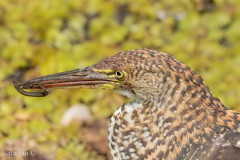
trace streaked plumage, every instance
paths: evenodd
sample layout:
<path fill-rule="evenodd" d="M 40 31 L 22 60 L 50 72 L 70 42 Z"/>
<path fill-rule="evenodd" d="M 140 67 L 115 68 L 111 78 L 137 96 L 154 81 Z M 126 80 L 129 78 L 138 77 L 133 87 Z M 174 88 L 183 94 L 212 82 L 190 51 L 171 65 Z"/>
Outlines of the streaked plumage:
<path fill-rule="evenodd" d="M 146 49 L 137 49 L 118 53 L 112 56 L 106 58 L 94 65 L 78 71 L 78 74 L 71 72 L 69 80 L 77 75 L 83 76 L 84 86 L 91 84 L 98 80 L 97 87 L 101 81 L 101 88 L 110 88 L 115 89 L 124 95 L 128 96 L 133 99 L 133 102 L 127 103 L 119 107 L 110 120 L 109 129 L 109 144 L 113 159 L 131 159 L 146 160 L 155 159 L 178 160 L 189 159 L 214 160 L 218 159 L 225 160 L 240 160 L 240 114 L 236 111 L 228 109 L 221 103 L 219 99 L 215 98 L 204 84 L 202 79 L 188 67 L 167 54 Z M 44 89 L 54 88 L 55 83 L 59 86 L 66 86 L 65 82 L 59 82 L 59 73 L 57 78 L 41 78 L 29 81 L 19 85 L 21 89 Z M 103 80 L 105 75 L 109 81 L 107 86 Z M 89 70 L 95 72 L 90 76 Z"/>

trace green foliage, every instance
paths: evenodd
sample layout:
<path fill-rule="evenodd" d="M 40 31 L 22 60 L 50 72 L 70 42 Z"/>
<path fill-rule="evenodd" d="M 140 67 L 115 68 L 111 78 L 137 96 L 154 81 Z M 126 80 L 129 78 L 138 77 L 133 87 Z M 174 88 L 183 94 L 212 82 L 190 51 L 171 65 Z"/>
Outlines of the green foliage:
<path fill-rule="evenodd" d="M 70 106 L 81 102 L 88 105 L 96 120 L 110 117 L 114 110 L 127 99 L 108 91 L 95 91 L 82 89 L 60 90 L 45 98 L 35 98 L 25 97 L 17 93 L 14 89 L 11 82 L 13 80 L 23 81 L 36 77 L 86 66 L 94 64 L 103 58 L 117 52 L 129 49 L 148 48 L 159 50 L 172 54 L 178 59 L 186 63 L 200 74 L 215 96 L 220 98 L 227 106 L 240 111 L 240 66 L 240 47 L 239 43 L 240 35 L 240 2 L 234 1 L 215 0 L 214 4 L 200 5 L 201 1 L 169 0 L 158 1 L 134 0 L 107 1 L 101 0 L 50 0 L 35 1 L 23 0 L 1 0 L 0 5 L 0 120 L 0 151 L 11 141 L 17 142 L 27 138 L 40 153 L 45 153 L 49 159 L 105 159 L 94 151 L 90 151 L 78 136 L 82 130 L 73 125 L 66 128 L 59 125 L 63 112 Z"/>

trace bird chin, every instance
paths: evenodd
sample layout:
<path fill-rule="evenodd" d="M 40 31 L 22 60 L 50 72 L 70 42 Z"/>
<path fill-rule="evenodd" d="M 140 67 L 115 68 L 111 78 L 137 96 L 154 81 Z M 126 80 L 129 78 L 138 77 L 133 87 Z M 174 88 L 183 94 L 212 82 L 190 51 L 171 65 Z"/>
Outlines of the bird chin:
<path fill-rule="evenodd" d="M 127 90 L 122 90 L 118 89 L 117 92 L 123 95 L 124 96 L 125 96 L 132 99 L 137 99 L 137 95 L 136 95 L 133 93 Z"/>

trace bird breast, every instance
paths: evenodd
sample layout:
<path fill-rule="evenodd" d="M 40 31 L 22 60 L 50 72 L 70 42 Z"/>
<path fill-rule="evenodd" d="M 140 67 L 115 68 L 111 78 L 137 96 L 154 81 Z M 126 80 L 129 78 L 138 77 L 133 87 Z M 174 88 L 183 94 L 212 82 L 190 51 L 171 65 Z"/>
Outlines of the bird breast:
<path fill-rule="evenodd" d="M 134 120 L 133 122 L 132 116 L 133 112 L 139 108 L 143 107 L 142 102 L 138 101 L 134 101 L 136 102 L 131 102 L 124 104 L 117 109 L 114 113 L 110 120 L 109 126 L 108 129 L 109 134 L 108 138 L 109 142 L 109 146 L 111 150 L 111 154 L 112 154 L 114 160 L 119 160 L 123 158 L 128 159 L 133 157 L 137 158 L 137 155 L 134 156 L 133 153 L 131 157 L 122 152 L 126 147 L 123 147 L 136 140 L 136 133 L 133 131 L 128 132 L 128 134 L 122 135 L 123 134 L 122 129 L 123 128 L 127 131 L 128 126 L 130 126 L 134 125 Z M 126 91 L 121 90 L 120 92 L 124 94 L 125 95 L 131 95 L 131 93 Z M 123 142 L 122 140 L 122 144 L 119 144 L 119 137 L 122 137 L 123 135 L 124 140 Z M 136 150 L 130 148 L 129 152 L 133 152 Z M 135 145 L 137 145 L 136 142 Z"/>

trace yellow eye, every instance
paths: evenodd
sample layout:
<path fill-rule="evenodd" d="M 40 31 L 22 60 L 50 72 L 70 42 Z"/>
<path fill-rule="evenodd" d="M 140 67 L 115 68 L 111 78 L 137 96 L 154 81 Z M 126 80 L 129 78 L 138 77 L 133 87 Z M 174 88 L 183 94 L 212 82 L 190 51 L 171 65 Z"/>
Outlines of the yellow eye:
<path fill-rule="evenodd" d="M 116 71 L 115 74 L 116 77 L 120 79 L 124 77 L 124 73 L 121 71 Z"/>

